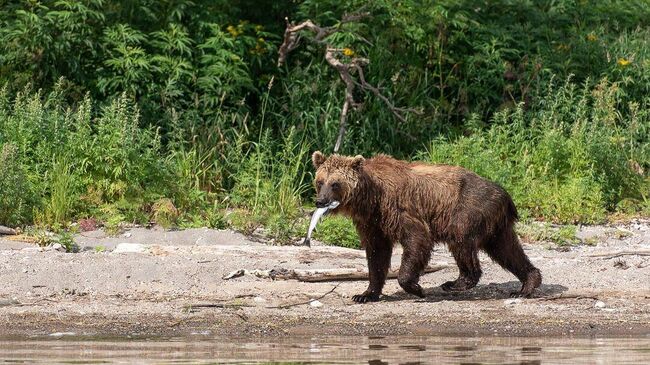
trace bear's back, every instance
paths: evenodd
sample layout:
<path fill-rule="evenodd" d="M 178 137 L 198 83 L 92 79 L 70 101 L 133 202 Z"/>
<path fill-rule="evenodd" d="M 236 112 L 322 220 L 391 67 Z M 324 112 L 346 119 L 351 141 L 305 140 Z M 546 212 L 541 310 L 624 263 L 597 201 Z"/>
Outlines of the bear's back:
<path fill-rule="evenodd" d="M 395 159 L 389 156 L 379 155 L 366 161 L 364 169 L 381 188 L 384 208 L 396 207 L 400 210 L 427 219 L 432 219 L 436 217 L 445 217 L 452 221 L 458 219 L 464 220 L 474 217 L 481 221 L 486 222 L 504 215 L 504 210 L 510 210 L 516 218 L 516 211 L 508 194 L 497 184 L 490 181 L 463 167 L 443 164 L 430 164 L 422 162 L 408 162 Z"/>

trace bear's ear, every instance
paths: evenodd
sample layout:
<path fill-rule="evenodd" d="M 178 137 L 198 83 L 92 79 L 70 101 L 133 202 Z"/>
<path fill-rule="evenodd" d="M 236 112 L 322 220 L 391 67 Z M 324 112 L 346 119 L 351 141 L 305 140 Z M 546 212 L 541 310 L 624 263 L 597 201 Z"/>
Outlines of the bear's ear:
<path fill-rule="evenodd" d="M 365 160 L 365 158 L 361 155 L 355 155 L 357 156 L 353 157 L 351 164 L 351 167 L 356 170 L 360 170 L 362 167 Z"/>
<path fill-rule="evenodd" d="M 319 151 L 315 151 L 312 156 L 312 162 L 315 169 L 317 169 L 325 162 L 327 158 Z"/>

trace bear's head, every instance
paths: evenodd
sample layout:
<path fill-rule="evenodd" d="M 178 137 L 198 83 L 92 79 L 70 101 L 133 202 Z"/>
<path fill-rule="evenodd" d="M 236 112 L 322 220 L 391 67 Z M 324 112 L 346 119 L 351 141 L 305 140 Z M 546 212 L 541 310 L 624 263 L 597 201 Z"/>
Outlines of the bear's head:
<path fill-rule="evenodd" d="M 317 193 L 316 204 L 317 207 L 325 207 L 336 201 L 345 206 L 354 194 L 359 182 L 360 177 L 365 159 L 360 155 L 353 157 L 342 156 L 335 154 L 327 157 L 319 151 L 315 151 L 312 156 L 313 165 L 316 170 L 314 185 Z"/>

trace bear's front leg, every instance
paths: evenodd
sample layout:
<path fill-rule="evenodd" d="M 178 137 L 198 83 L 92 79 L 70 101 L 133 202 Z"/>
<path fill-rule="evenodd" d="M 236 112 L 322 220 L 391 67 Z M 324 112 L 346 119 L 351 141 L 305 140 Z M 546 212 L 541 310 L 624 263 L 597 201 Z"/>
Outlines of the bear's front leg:
<path fill-rule="evenodd" d="M 379 232 L 375 231 L 374 235 L 370 235 L 362 234 L 362 245 L 365 246 L 368 265 L 369 277 L 369 288 L 363 293 L 352 297 L 353 301 L 357 303 L 362 303 L 378 301 L 383 289 L 389 268 L 392 252 L 392 244 Z"/>

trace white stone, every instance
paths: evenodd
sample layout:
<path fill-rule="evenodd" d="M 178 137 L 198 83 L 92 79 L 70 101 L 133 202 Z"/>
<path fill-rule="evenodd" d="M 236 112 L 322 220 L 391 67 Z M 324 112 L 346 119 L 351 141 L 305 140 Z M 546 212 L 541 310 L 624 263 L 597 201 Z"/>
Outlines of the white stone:
<path fill-rule="evenodd" d="M 321 307 L 323 306 L 323 302 L 322 304 L 321 302 L 317 300 L 314 300 L 310 302 L 310 306 L 316 308 Z"/>
<path fill-rule="evenodd" d="M 116 247 L 112 252 L 115 253 L 143 253 L 147 251 L 147 249 L 144 245 L 136 243 L 119 243 Z"/>
<path fill-rule="evenodd" d="M 598 308 L 602 308 L 601 309 L 606 307 L 606 304 L 604 302 L 600 301 L 596 301 L 596 304 L 595 302 L 594 307 Z"/>
<path fill-rule="evenodd" d="M 259 296 L 257 296 L 253 298 L 253 301 L 257 303 L 263 303 L 267 301 L 263 298 Z"/>
<path fill-rule="evenodd" d="M 51 247 L 52 250 L 61 252 L 65 252 L 67 250 L 59 243 L 53 243 Z"/>

